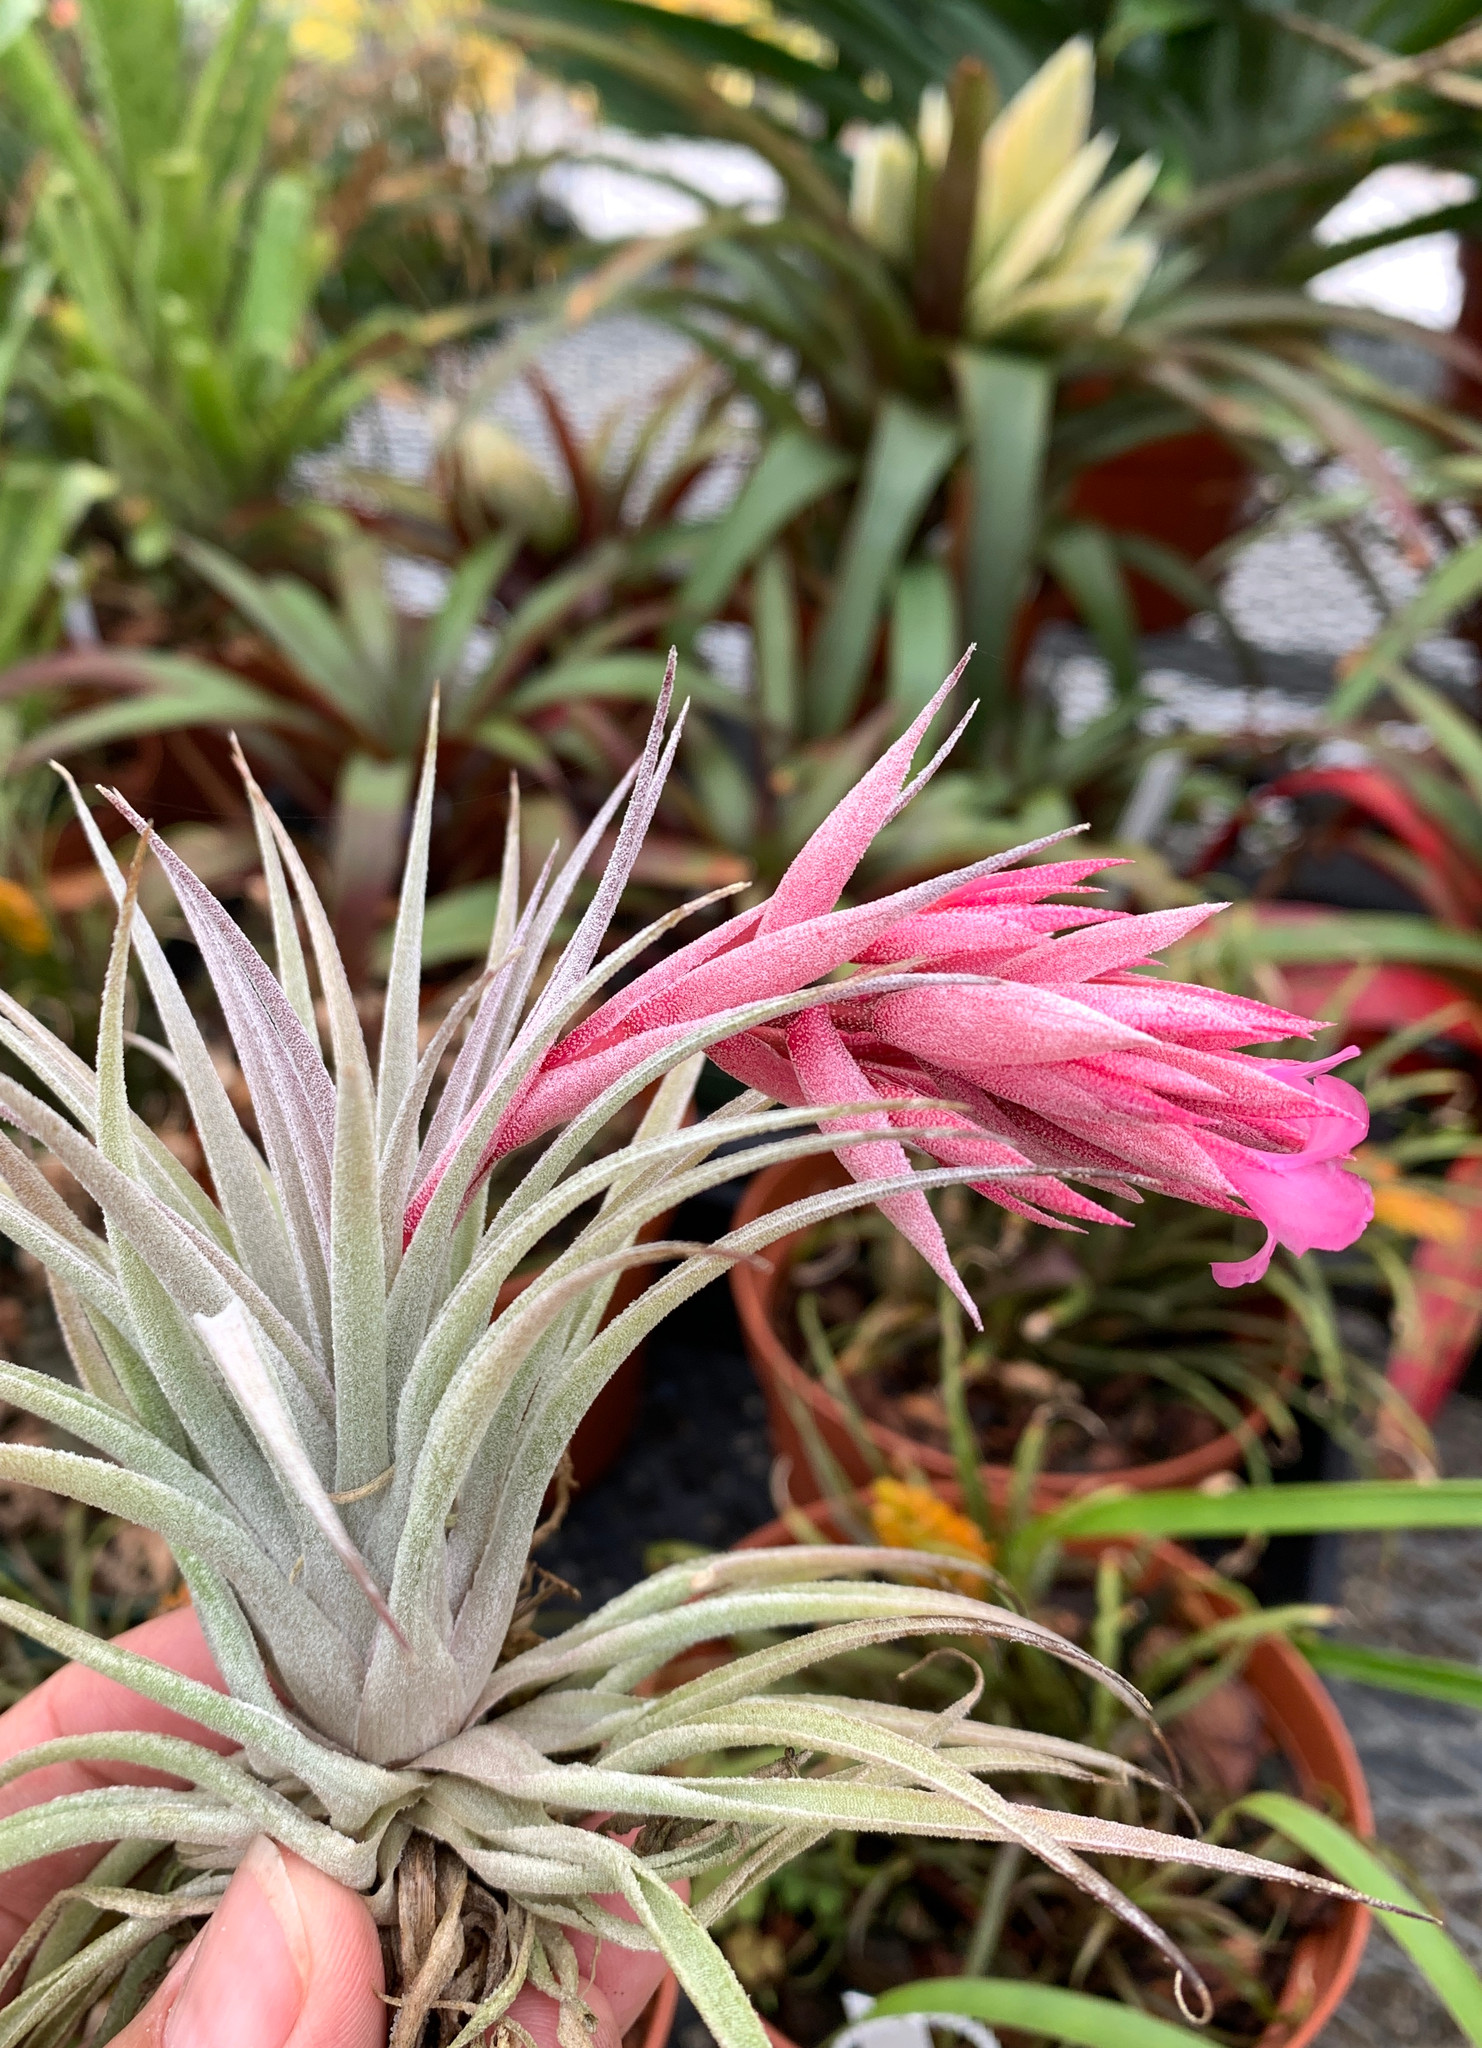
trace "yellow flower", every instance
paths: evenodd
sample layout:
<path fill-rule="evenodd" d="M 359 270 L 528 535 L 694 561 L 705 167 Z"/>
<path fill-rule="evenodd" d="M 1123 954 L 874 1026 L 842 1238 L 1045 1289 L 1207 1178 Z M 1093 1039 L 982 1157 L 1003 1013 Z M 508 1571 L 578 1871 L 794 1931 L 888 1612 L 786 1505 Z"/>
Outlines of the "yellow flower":
<path fill-rule="evenodd" d="M 983 1564 L 991 1563 L 993 1551 L 972 1519 L 950 1507 L 929 1488 L 882 1476 L 874 1481 L 870 1489 L 870 1518 L 875 1537 L 884 1546 L 940 1553 Z M 973 1594 L 982 1593 L 981 1575 L 964 1573 L 954 1580 L 962 1592 Z"/>
<path fill-rule="evenodd" d="M 51 938 L 49 923 L 35 897 L 22 884 L 0 877 L 0 936 L 24 954 L 41 955 L 49 949 Z"/>

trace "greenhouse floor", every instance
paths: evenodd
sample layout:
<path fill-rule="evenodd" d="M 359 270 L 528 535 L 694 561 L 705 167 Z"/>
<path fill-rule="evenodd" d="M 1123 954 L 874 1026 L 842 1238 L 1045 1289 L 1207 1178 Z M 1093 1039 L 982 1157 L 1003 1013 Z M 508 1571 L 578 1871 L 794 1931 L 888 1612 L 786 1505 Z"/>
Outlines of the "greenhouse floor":
<path fill-rule="evenodd" d="M 1360 1753 L 1372 1792 L 1378 1836 L 1416 1886 L 1443 1914 L 1446 1927 L 1474 1962 L 1482 1961 L 1482 1759 L 1475 1715 L 1462 1709 L 1403 1698 L 1346 1682 L 1333 1682 L 1333 1690 Z M 1424 1532 L 1392 1539 L 1350 1538 L 1345 1542 L 1342 1600 L 1353 1620 L 1345 1632 L 1368 1643 L 1474 1662 L 1482 1658 L 1482 1532 Z M 1355 1988 L 1323 2038 L 1322 2048 L 1461 2048 L 1465 2038 L 1429 1997 L 1395 1943 L 1379 1932 L 1370 1940 Z M 1457 1395 L 1435 1427 L 1442 1466 L 1447 1476 L 1482 1475 L 1482 1401 Z"/>
<path fill-rule="evenodd" d="M 621 1590 L 654 1564 L 651 1546 L 676 1540 L 722 1548 L 772 1517 L 769 1453 L 762 1398 L 746 1361 L 726 1286 L 720 1282 L 699 1295 L 657 1333 L 650 1346 L 644 1399 L 634 1436 L 615 1469 L 574 1502 L 565 1524 L 542 1552 L 542 1563 L 581 1590 L 586 1612 Z M 1474 1959 L 1482 1963 L 1482 1760 L 1474 1714 L 1337 1682 L 1332 1686 L 1359 1749 L 1372 1791 L 1379 1838 L 1400 1860 L 1400 1868 L 1443 1914 L 1448 1929 Z M 1441 1532 L 1394 1539 L 1348 1539 L 1337 1575 L 1355 1639 L 1472 1661 L 1482 1658 L 1482 1534 Z M 1424 1990 L 1395 1942 L 1375 1931 L 1353 1992 L 1322 2038 L 1322 2048 L 1464 2048 L 1464 2038 Z M 1436 1432 L 1446 1473 L 1482 1475 L 1482 1400 L 1458 1396 Z M 674 2048 L 710 2048 L 705 2024 L 682 2002 Z M 680 1218 L 680 1235 L 714 1231 L 714 1217 Z"/>

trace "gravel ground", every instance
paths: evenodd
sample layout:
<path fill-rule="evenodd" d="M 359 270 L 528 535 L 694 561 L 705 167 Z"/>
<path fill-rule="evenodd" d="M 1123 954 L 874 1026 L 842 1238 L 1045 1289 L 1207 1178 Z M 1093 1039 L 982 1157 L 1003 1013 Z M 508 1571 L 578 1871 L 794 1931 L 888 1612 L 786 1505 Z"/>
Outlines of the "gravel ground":
<path fill-rule="evenodd" d="M 1336 1681 L 1332 1686 L 1370 1779 L 1379 1841 L 1399 1859 L 1399 1867 L 1442 1914 L 1447 1928 L 1475 1963 L 1482 1965 L 1482 1751 L 1475 1714 Z M 1345 1545 L 1342 1600 L 1354 1619 L 1348 1634 L 1363 1642 L 1474 1662 L 1482 1655 L 1482 1531 L 1417 1533 L 1393 1539 L 1349 1539 Z M 1323 2048 L 1461 2048 L 1465 2038 L 1429 1996 L 1398 1946 L 1381 1931 L 1371 1938 L 1355 1988 L 1323 2038 Z M 1443 1464 L 1448 1476 L 1482 1475 L 1482 1400 L 1457 1395 L 1435 1429 Z"/>

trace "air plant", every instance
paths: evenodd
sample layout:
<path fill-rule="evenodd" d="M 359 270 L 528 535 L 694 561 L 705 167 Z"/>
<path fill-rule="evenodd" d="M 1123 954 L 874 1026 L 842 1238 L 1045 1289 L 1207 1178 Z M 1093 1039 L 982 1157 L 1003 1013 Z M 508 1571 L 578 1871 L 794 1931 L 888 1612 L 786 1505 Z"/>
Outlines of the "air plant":
<path fill-rule="evenodd" d="M 626 1022 L 572 1025 L 684 911 L 597 958 L 675 754 L 683 717 L 665 739 L 673 665 L 642 758 L 558 872 L 552 861 L 517 911 L 518 827 L 507 834 L 501 910 L 486 969 L 419 1047 L 419 956 L 434 779 L 435 712 L 415 803 L 379 1047 L 374 1066 L 325 913 L 298 853 L 245 770 L 275 935 L 276 973 L 186 866 L 115 793 L 140 842 L 124 873 L 74 788 L 78 812 L 118 907 L 92 1069 L 1 995 L 0 1040 L 50 1098 L 1 1075 L 0 1227 L 46 1265 L 80 1385 L 0 1364 L 0 1393 L 102 1454 L 0 1443 L 0 1478 L 33 1482 L 159 1531 L 173 1549 L 225 1688 L 222 1693 L 18 1603 L 0 1600 L 0 1621 L 195 1721 L 235 1751 L 138 1731 L 41 1744 L 6 1764 L 7 1781 L 81 1753 L 185 1781 L 185 1791 L 135 1786 L 58 1797 L 0 1820 L 0 1873 L 69 1846 L 114 1843 L 82 1897 L 55 1901 L 2 1966 L 0 2043 L 53 2043 L 119 2025 L 148 1989 L 144 1966 L 218 1899 L 232 1867 L 262 1831 L 366 1896 L 380 1925 L 397 1928 L 399 1872 L 450 1858 L 484 1965 L 459 2044 L 500 2022 L 526 1978 L 560 1998 L 563 2042 L 586 2038 L 568 1929 L 663 1953 L 726 2048 L 763 2048 L 760 2023 L 705 1926 L 770 1871 L 836 1827 L 1018 1842 L 1157 1945 L 1207 2013 L 1208 1993 L 1168 1936 L 1084 1858 L 1086 1852 L 1174 1860 L 1254 1877 L 1269 1867 L 1225 1848 L 1007 1799 L 988 1781 L 1002 1773 L 1126 1778 L 1119 1759 L 1040 1735 L 965 1728 L 969 1698 L 944 1713 L 891 1714 L 777 1690 L 821 1660 L 886 1640 L 945 1635 L 1040 1647 L 1145 1714 L 1136 1688 L 1042 1625 L 954 1589 L 963 1564 L 885 1547 L 757 1550 L 672 1565 L 549 1641 L 529 1628 L 541 1591 L 531 1549 L 574 1426 L 630 1348 L 678 1302 L 782 1233 L 872 1200 L 912 1205 L 930 1185 L 1023 1181 L 1043 1197 L 1072 1177 L 1125 1187 L 1140 1170 L 1033 1158 L 995 1140 L 981 1157 L 913 1174 L 899 1149 L 943 1114 L 930 1100 L 893 1102 L 891 1138 L 868 1132 L 865 1178 L 702 1245 L 634 1242 L 645 1221 L 735 1171 L 718 1148 L 745 1140 L 757 1165 L 860 1142 L 844 1104 L 783 1106 L 752 1090 L 690 1128 L 680 1122 L 704 1050 L 806 1014 L 935 988 L 957 1001 L 977 975 L 863 966 L 844 985 L 831 975 L 877 930 L 984 882 L 1003 856 L 857 910 L 830 911 L 876 826 L 928 779 L 906 775 L 939 698 L 818 832 L 769 906 L 727 926 L 746 973 L 732 986 L 682 953 L 685 1004 L 668 983 Z M 261 1150 L 241 1124 L 136 892 L 148 856 L 164 865 L 225 1018 L 250 1095 Z M 129 1108 L 123 1010 L 136 957 L 209 1168 L 209 1195 Z M 452 1976 L 389 1940 L 405 2048 Z M 772 1644 L 666 1691 L 648 1683 L 694 1644 L 764 1630 Z M 492 1321 L 501 1283 L 546 1232 L 595 1198 L 597 1215 Z M 564 950 L 540 979 L 551 935 L 625 795 L 615 849 Z M 557 1131 L 491 1216 L 486 1173 L 496 1157 L 546 1127 Z M 657 1089 L 634 1142 L 581 1165 L 593 1134 L 652 1083 Z M 48 1151 L 97 1202 L 102 1233 L 83 1227 L 33 1161 L 32 1145 Z M 624 1268 L 662 1260 L 672 1267 L 604 1330 L 608 1295 Z M 683 1903 L 676 1882 L 720 1871 L 700 1910 Z M 702 1759 L 720 1749 L 758 1767 L 705 1775 Z M 1108 1088 L 1108 1127 L 1136 1113 Z M 321 1052 L 310 960 L 330 1046 Z"/>

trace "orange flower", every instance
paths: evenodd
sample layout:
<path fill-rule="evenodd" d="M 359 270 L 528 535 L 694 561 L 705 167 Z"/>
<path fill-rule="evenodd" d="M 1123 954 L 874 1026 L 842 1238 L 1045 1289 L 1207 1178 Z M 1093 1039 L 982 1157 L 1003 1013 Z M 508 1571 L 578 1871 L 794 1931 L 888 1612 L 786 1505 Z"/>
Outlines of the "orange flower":
<path fill-rule="evenodd" d="M 1458 1244 L 1467 1233 L 1467 1215 L 1459 1204 L 1420 1181 L 1383 1183 L 1375 1188 L 1374 1219 L 1405 1234 L 1445 1244 Z"/>
<path fill-rule="evenodd" d="M 886 1477 L 876 1479 L 870 1489 L 870 1519 L 877 1541 L 890 1547 L 930 1551 L 984 1564 L 990 1563 L 994 1552 L 972 1519 L 950 1507 L 929 1488 Z M 964 1593 L 982 1594 L 981 1575 L 964 1573 L 954 1580 Z"/>
<path fill-rule="evenodd" d="M 1465 1207 L 1445 1192 L 1442 1185 L 1422 1179 L 1405 1179 L 1397 1162 L 1374 1147 L 1364 1146 L 1355 1155 L 1355 1163 L 1374 1188 L 1374 1220 L 1407 1235 L 1446 1244 L 1458 1244 L 1466 1234 L 1467 1216 Z"/>
<path fill-rule="evenodd" d="M 23 953 L 37 955 L 45 953 L 51 944 L 50 929 L 44 913 L 34 896 L 22 884 L 0 877 L 0 938 L 7 941 Z"/>

